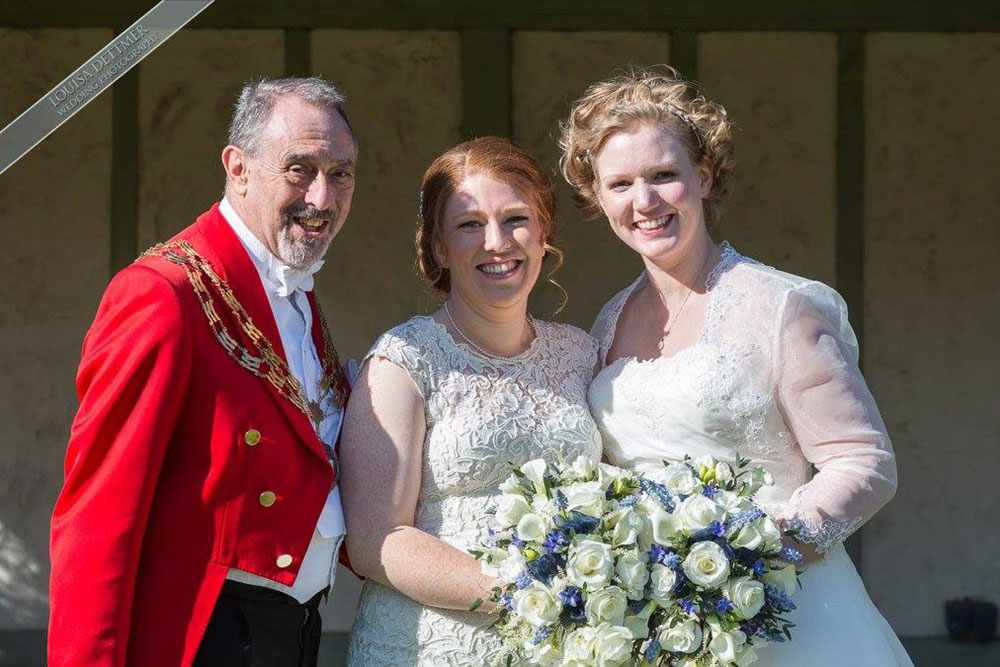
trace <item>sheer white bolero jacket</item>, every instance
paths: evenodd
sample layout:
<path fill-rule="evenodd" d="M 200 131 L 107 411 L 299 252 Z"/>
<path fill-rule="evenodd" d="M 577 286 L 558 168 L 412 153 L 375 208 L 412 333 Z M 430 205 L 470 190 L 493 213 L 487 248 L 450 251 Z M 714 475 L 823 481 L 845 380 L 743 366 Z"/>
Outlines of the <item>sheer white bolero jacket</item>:
<path fill-rule="evenodd" d="M 801 540 L 814 543 L 822 554 L 843 541 L 894 495 L 896 472 L 892 448 L 879 412 L 858 367 L 858 344 L 848 321 L 845 303 L 838 293 L 826 285 L 773 269 L 743 256 L 724 243 L 722 259 L 707 278 L 709 302 L 704 329 L 696 343 L 671 356 L 646 361 L 623 357 L 605 365 L 589 387 L 589 405 L 602 433 L 606 452 L 613 464 L 640 470 L 647 465 L 706 454 L 730 461 L 738 454 L 766 466 L 776 480 L 774 486 L 763 490 L 757 500 L 766 511 L 801 529 Z M 604 306 L 593 328 L 603 364 L 614 337 L 618 318 L 630 296 L 645 283 L 645 273 Z"/>

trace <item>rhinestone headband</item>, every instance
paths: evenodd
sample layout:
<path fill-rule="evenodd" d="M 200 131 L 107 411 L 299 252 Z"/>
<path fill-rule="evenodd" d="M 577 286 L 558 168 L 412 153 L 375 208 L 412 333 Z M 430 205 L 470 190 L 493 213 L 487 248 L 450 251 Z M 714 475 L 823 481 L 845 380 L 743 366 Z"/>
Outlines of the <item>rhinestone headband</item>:
<path fill-rule="evenodd" d="M 680 108 L 668 103 L 665 106 L 666 111 L 680 120 L 688 127 L 696 139 L 699 151 L 703 151 L 704 149 L 701 136 L 695 123 L 691 120 L 689 116 L 683 112 Z"/>

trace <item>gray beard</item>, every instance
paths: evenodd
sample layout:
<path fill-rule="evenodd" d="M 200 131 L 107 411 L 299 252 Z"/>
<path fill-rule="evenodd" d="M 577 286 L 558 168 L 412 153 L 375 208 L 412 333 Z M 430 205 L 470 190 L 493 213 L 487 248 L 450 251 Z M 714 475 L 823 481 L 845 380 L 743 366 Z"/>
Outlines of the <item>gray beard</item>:
<path fill-rule="evenodd" d="M 279 232 L 277 240 L 279 258 L 287 265 L 296 269 L 305 269 L 325 256 L 333 237 L 318 241 L 302 240 L 297 240 L 292 237 L 291 225 L 285 225 Z"/>

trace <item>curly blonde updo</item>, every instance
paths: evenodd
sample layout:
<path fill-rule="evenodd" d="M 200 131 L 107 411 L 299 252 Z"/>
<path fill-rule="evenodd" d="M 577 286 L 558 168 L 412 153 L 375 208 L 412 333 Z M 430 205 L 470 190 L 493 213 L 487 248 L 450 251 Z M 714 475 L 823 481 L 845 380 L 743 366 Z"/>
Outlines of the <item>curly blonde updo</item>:
<path fill-rule="evenodd" d="M 448 200 L 469 176 L 481 174 L 516 187 L 526 198 L 535 213 L 540 228 L 543 248 L 547 256 L 555 256 L 556 263 L 549 273 L 549 278 L 562 264 L 563 252 L 553 245 L 555 234 L 555 197 L 553 184 L 539 164 L 529 153 L 504 137 L 486 136 L 458 144 L 435 159 L 424 174 L 421 187 L 420 212 L 416 235 L 417 260 L 420 271 L 436 290 L 447 294 L 451 290 L 450 271 L 441 265 L 435 252 L 435 245 L 440 244 L 442 219 Z"/>
<path fill-rule="evenodd" d="M 597 177 L 592 160 L 611 136 L 639 122 L 667 126 L 674 136 L 682 140 L 693 163 L 706 162 L 712 177 L 711 191 L 703 201 L 706 221 L 715 223 L 731 190 L 731 174 L 736 162 L 732 141 L 733 123 L 722 106 L 706 99 L 695 83 L 684 79 L 671 67 L 664 66 L 650 69 L 631 69 L 622 74 L 591 85 L 580 100 L 574 102 L 568 119 L 562 123 L 559 144 L 562 151 L 560 166 L 563 176 L 576 191 L 577 205 L 592 218 L 602 213 L 597 194 Z"/>

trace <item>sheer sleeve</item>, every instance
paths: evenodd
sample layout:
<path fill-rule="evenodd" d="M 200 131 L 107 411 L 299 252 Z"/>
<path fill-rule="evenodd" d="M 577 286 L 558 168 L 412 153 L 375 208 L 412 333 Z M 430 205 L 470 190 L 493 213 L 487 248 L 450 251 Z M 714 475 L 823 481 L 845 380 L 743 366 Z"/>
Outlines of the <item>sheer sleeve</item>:
<path fill-rule="evenodd" d="M 824 553 L 845 539 L 894 496 L 896 485 L 896 467 L 890 440 L 873 398 L 859 370 L 857 340 L 848 322 L 846 307 L 840 295 L 822 283 L 811 282 L 788 291 L 778 312 L 773 354 L 775 393 L 787 424 L 805 457 L 819 471 L 810 481 L 796 489 L 781 514 L 787 526 L 797 528 L 802 541 L 815 544 L 818 553 Z"/>

